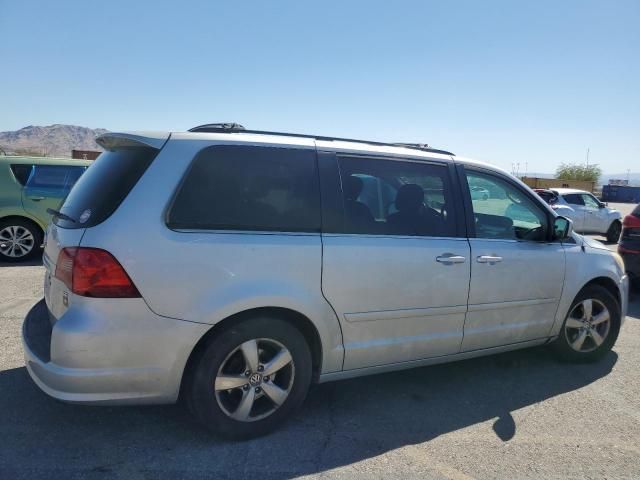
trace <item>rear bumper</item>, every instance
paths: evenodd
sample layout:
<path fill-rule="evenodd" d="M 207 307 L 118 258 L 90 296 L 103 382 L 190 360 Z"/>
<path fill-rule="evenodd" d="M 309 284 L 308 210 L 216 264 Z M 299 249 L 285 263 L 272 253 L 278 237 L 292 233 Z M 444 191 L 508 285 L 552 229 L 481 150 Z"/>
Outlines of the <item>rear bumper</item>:
<path fill-rule="evenodd" d="M 109 404 L 137 404 L 172 403 L 177 400 L 184 367 L 193 347 L 210 326 L 159 317 L 151 312 L 141 299 L 117 300 L 105 311 L 105 301 L 101 299 L 88 299 L 96 308 L 70 308 L 52 327 L 44 298 L 30 310 L 25 319 L 22 333 L 26 367 L 33 381 L 47 394 L 59 400 L 76 403 Z"/>

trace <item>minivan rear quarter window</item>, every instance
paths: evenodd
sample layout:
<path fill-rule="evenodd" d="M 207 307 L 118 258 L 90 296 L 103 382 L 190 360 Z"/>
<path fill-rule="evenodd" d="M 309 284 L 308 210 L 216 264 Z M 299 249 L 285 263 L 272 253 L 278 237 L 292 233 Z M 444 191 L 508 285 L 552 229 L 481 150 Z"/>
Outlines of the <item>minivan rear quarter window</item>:
<path fill-rule="evenodd" d="M 96 225 L 107 219 L 118 207 L 134 186 L 151 163 L 159 151 L 148 147 L 131 147 L 103 152 L 80 178 L 71 190 L 61 208 L 61 212 L 75 220 L 75 222 L 58 217 L 54 217 L 54 223 L 63 228 L 88 228 Z"/>
<path fill-rule="evenodd" d="M 173 229 L 197 229 L 296 232 L 320 232 L 319 189 L 315 150 L 264 147 L 219 145 L 206 148 L 196 155 L 168 213 L 167 225 Z"/>

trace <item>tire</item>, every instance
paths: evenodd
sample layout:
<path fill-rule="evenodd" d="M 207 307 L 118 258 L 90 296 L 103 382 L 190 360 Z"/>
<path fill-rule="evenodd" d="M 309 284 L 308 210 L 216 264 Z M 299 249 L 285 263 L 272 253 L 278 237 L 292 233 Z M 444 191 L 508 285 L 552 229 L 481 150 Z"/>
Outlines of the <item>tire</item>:
<path fill-rule="evenodd" d="M 592 362 L 599 360 L 611 350 L 617 339 L 619 333 L 621 320 L 621 310 L 617 299 L 605 288 L 599 285 L 589 285 L 580 291 L 570 308 L 558 337 L 551 346 L 559 358 L 566 361 L 579 363 Z M 585 301 L 591 303 L 592 316 L 585 315 L 584 306 Z M 603 307 L 607 310 L 609 318 L 608 322 L 600 321 L 607 316 L 603 314 Z M 601 343 L 597 340 L 596 334 L 602 339 Z M 595 328 L 595 334 L 588 329 Z M 588 321 L 583 320 L 588 316 Z M 575 348 L 580 344 L 580 349 Z"/>
<path fill-rule="evenodd" d="M 43 233 L 37 225 L 30 221 L 25 219 L 16 218 L 10 219 L 0 220 L 0 261 L 15 263 L 31 259 L 42 252 L 40 250 L 43 240 Z"/>
<path fill-rule="evenodd" d="M 312 362 L 309 346 L 300 331 L 286 321 L 274 317 L 262 316 L 247 319 L 218 332 L 208 340 L 193 365 L 193 369 L 187 377 L 186 400 L 189 408 L 200 423 L 214 433 L 235 440 L 244 440 L 264 435 L 280 427 L 291 414 L 302 405 L 310 385 L 312 374 Z M 278 355 L 285 360 L 290 357 L 290 362 L 274 370 L 268 379 L 268 366 L 277 367 L 269 362 Z M 256 342 L 258 357 L 257 368 L 251 368 L 250 363 L 256 364 L 255 360 L 248 362 L 247 355 L 253 358 L 253 342 Z M 278 398 L 278 403 L 271 398 Z"/>
<path fill-rule="evenodd" d="M 606 238 L 608 242 L 613 243 L 617 243 L 620 237 L 622 228 L 620 221 L 616 220 L 612 222 L 612 223 L 606 233 Z"/>

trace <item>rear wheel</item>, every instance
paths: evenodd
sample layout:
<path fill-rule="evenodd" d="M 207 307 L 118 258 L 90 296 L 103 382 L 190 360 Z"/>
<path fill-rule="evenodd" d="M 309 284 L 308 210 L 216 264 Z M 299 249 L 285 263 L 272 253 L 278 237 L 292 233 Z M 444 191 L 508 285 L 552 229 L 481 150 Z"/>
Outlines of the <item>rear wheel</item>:
<path fill-rule="evenodd" d="M 599 285 L 589 285 L 578 294 L 571 307 L 558 337 L 552 345 L 556 353 L 564 360 L 576 362 L 587 362 L 599 360 L 610 351 L 616 341 L 620 327 L 620 307 L 615 297 L 606 289 Z"/>
<path fill-rule="evenodd" d="M 620 237 L 621 232 L 622 228 L 621 221 L 615 220 L 610 226 L 606 234 L 607 241 L 611 243 L 617 243 Z"/>
<path fill-rule="evenodd" d="M 310 384 L 312 368 L 310 350 L 302 334 L 290 324 L 277 318 L 260 317 L 245 320 L 218 333 L 210 339 L 194 364 L 186 393 L 190 408 L 199 421 L 214 432 L 233 439 L 246 439 L 263 435 L 279 427 L 303 402 Z"/>
<path fill-rule="evenodd" d="M 30 259 L 37 255 L 42 244 L 43 238 L 41 230 L 33 223 L 27 220 L 17 219 L 0 220 L 0 260 L 8 262 L 18 262 Z"/>

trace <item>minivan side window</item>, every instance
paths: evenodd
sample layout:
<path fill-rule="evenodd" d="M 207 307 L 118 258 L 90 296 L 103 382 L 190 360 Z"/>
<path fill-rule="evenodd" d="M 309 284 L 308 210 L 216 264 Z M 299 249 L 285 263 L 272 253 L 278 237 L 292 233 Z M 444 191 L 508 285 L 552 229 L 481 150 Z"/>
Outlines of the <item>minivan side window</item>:
<path fill-rule="evenodd" d="M 320 195 L 315 150 L 266 147 L 221 145 L 206 148 L 197 154 L 175 198 L 168 214 L 167 224 L 172 229 L 213 229 L 294 232 L 320 232 Z"/>
<path fill-rule="evenodd" d="M 533 201 L 519 188 L 507 181 L 492 175 L 466 170 L 466 176 L 470 192 L 476 187 L 481 187 L 488 191 L 487 198 L 471 195 L 471 201 L 473 210 L 476 238 L 541 241 L 545 240 L 548 227 L 547 216 L 540 206 Z"/>
<path fill-rule="evenodd" d="M 345 219 L 344 233 L 446 237 L 454 237 L 456 233 L 451 186 L 447 166 L 417 162 L 361 158 L 357 157 L 338 156 L 341 180 Z"/>

